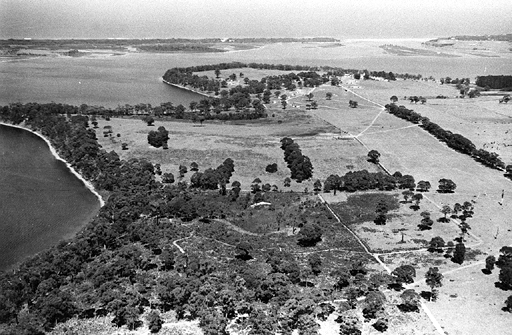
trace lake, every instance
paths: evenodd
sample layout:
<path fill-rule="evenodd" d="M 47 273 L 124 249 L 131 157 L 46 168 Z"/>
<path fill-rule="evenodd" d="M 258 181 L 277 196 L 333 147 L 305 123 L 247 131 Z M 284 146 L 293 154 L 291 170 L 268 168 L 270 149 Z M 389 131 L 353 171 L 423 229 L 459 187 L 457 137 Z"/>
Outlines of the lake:
<path fill-rule="evenodd" d="M 94 217 L 100 207 L 98 200 L 68 168 L 65 163 L 55 158 L 51 153 L 45 141 L 28 131 L 12 127 L 0 125 L 0 271 L 4 270 L 28 256 L 50 247 L 63 238 L 71 237 Z"/>

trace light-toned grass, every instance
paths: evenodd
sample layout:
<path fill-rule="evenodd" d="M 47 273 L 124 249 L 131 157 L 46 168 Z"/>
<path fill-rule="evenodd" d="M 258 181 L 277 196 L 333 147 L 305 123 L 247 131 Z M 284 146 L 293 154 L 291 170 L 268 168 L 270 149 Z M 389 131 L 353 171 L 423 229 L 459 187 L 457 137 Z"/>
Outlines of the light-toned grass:
<path fill-rule="evenodd" d="M 452 150 L 422 129 L 383 112 L 374 125 L 380 123 L 390 129 L 390 122 L 399 127 L 394 131 L 377 132 L 372 126 L 359 137 L 365 145 L 381 153 L 380 162 L 392 172 L 396 171 L 413 175 L 417 180 L 429 180 L 434 188 L 421 203 L 426 206 L 428 201 L 436 207 L 446 204 L 452 206 L 457 202 L 472 201 L 475 207 L 475 215 L 469 222 L 473 234 L 483 242 L 475 248 L 485 253 L 476 258 L 481 261 L 488 254 L 496 255 L 501 247 L 510 244 L 512 232 L 507 222 L 512 210 L 512 183 L 503 177 L 503 172 L 487 168 L 469 157 Z M 486 276 L 480 272 L 481 264 L 448 274 L 439 300 L 429 306 L 442 325 L 451 334 L 501 334 L 507 329 L 508 315 L 500 310 L 507 295 L 493 286 L 497 276 Z M 411 104 L 407 101 L 398 102 L 422 114 L 441 126 L 470 138 L 476 145 L 493 142 L 502 141 L 508 125 L 508 112 L 497 108 L 506 109 L 505 105 L 500 105 L 492 98 L 483 97 L 471 100 L 455 99 L 429 99 L 425 106 Z M 360 81 L 358 91 L 362 95 L 382 104 L 388 103 L 390 95 L 448 95 L 449 91 L 457 93 L 452 86 L 404 81 L 393 83 L 370 81 Z M 461 267 L 440 256 L 424 254 L 396 255 L 392 267 L 405 263 L 417 264 L 418 277 L 424 283 L 423 274 L 432 266 L 439 266 L 443 272 Z M 341 128 L 358 127 L 359 119 L 342 117 L 341 112 L 339 117 L 325 117 L 326 120 Z M 435 193 L 440 178 L 452 179 L 458 186 L 454 194 Z M 363 237 L 368 234 L 369 242 L 383 236 L 384 232 L 373 234 L 360 232 Z M 320 117 L 325 115 L 321 109 L 315 114 Z M 500 205 L 502 190 L 506 196 Z M 449 296 L 454 292 L 458 295 L 455 299 Z M 448 224 L 435 222 L 434 226 Z M 463 266 L 475 263 L 466 261 Z M 499 151 L 506 158 L 506 151 Z M 386 256 L 386 261 L 392 256 Z M 427 289 L 423 283 L 422 289 Z"/>
<path fill-rule="evenodd" d="M 187 121 L 182 122 L 157 120 L 154 126 L 149 127 L 139 119 L 122 119 L 114 118 L 110 121 L 100 120 L 97 136 L 101 145 L 106 151 L 115 150 L 123 159 L 134 158 L 145 158 L 156 164 L 161 164 L 162 172 L 171 172 L 177 177 L 179 164 L 189 167 L 192 162 L 198 163 L 201 171 L 211 167 L 216 169 L 227 157 L 235 161 L 235 172 L 231 180 L 241 181 L 243 189 L 249 189 L 253 180 L 258 177 L 265 183 L 276 184 L 279 188 L 283 188 L 283 180 L 291 174 L 283 158 L 283 152 L 280 146 L 280 139 L 286 136 L 293 138 L 300 146 L 304 154 L 311 158 L 314 169 L 314 179 L 299 184 L 292 181 L 292 190 L 301 191 L 305 188 L 312 190 L 314 180 L 319 179 L 324 180 L 329 174 L 343 174 L 352 169 L 365 169 L 376 171 L 376 166 L 365 161 L 367 152 L 353 141 L 338 141 L 333 138 L 333 127 L 319 119 L 307 116 L 298 122 L 237 124 L 214 122 L 205 122 L 203 126 Z M 169 150 L 153 148 L 147 142 L 147 135 L 150 130 L 155 130 L 160 126 L 164 126 L 169 132 Z M 113 138 L 105 138 L 102 133 L 103 127 L 108 124 L 112 126 L 114 134 Z M 265 166 L 273 163 L 278 163 L 278 172 L 273 174 L 265 173 Z M 121 150 L 121 143 L 127 143 L 129 150 Z M 184 179 L 188 181 L 193 173 L 188 172 Z M 304 111 L 289 112 L 304 115 Z M 115 136 L 119 133 L 120 137 Z"/>

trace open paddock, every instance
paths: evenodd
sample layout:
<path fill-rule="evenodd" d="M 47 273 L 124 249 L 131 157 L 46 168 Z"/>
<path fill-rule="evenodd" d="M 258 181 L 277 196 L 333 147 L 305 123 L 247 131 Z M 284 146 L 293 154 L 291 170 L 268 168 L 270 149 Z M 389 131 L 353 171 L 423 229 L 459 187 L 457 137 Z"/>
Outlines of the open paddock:
<path fill-rule="evenodd" d="M 352 140 L 348 141 L 335 140 L 332 131 L 336 129 L 318 118 L 306 117 L 308 121 L 279 123 L 267 120 L 244 124 L 213 122 L 206 122 L 201 126 L 188 121 L 164 121 L 156 119 L 154 126 L 148 126 L 139 119 L 113 118 L 109 121 L 99 120 L 97 136 L 102 147 L 108 151 L 115 150 L 122 159 L 137 158 L 145 158 L 155 164 L 160 164 L 163 172 L 172 172 L 177 178 L 179 165 L 184 165 L 188 168 L 192 162 L 198 163 L 201 172 L 210 167 L 216 168 L 227 158 L 233 159 L 235 164 L 235 172 L 231 179 L 240 181 L 243 189 L 248 190 L 254 178 L 260 178 L 264 184 L 276 185 L 282 190 L 284 179 L 291 174 L 284 161 L 280 141 L 285 136 L 293 138 L 306 156 L 310 157 L 314 168 L 313 179 L 299 183 L 292 181 L 291 187 L 284 190 L 302 191 L 306 188 L 312 192 L 313 182 L 317 179 L 323 180 L 331 174 L 343 174 L 350 170 L 368 169 L 370 171 L 378 171 L 377 167 L 366 160 L 366 150 Z M 154 130 L 163 125 L 169 132 L 168 150 L 151 147 L 146 140 L 150 130 Z M 113 132 L 113 137 L 103 137 L 102 131 L 105 125 L 111 125 Z M 265 172 L 265 166 L 277 162 L 278 171 L 272 174 Z M 194 172 L 185 173 L 184 180 L 188 181 Z M 128 143 L 128 150 L 121 150 L 121 143 Z M 292 113 L 304 113 L 299 110 Z"/>

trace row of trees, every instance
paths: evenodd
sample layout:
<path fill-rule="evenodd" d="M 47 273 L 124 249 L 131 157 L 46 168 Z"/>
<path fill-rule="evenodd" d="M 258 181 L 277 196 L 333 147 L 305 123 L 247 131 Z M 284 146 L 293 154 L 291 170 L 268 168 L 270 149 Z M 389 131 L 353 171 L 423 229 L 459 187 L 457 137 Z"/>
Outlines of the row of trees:
<path fill-rule="evenodd" d="M 307 156 L 303 155 L 301 150 L 298 144 L 294 142 L 291 138 L 286 137 L 281 140 L 281 148 L 284 152 L 284 159 L 287 165 L 291 172 L 291 179 L 293 179 L 300 183 L 311 178 L 313 174 L 313 167 L 310 160 Z"/>
<path fill-rule="evenodd" d="M 435 123 L 417 113 L 402 106 L 398 106 L 393 103 L 385 106 L 388 112 L 398 117 L 417 124 L 421 123 L 421 127 L 437 138 L 441 141 L 444 142 L 451 148 L 462 153 L 469 155 L 479 162 L 492 168 L 501 169 L 505 168 L 504 162 L 500 159 L 498 154 L 481 149 L 476 149 L 476 147 L 472 141 L 462 135 L 444 129 Z"/>

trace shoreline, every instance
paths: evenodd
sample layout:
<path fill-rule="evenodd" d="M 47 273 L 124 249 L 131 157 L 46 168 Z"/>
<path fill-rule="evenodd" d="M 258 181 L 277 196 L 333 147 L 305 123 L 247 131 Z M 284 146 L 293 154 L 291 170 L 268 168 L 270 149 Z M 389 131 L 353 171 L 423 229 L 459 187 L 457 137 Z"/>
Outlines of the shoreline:
<path fill-rule="evenodd" d="M 162 81 L 163 82 L 168 85 L 171 86 L 181 89 L 185 90 L 201 95 L 209 98 L 212 97 L 212 96 L 202 92 L 197 91 L 193 89 L 185 87 L 181 85 L 171 83 L 162 78 L 161 77 Z"/>
<path fill-rule="evenodd" d="M 64 162 L 67 167 L 71 172 L 73 174 L 80 180 L 81 180 L 85 187 L 92 193 L 96 196 L 100 204 L 100 208 L 105 205 L 105 201 L 92 184 L 92 183 L 87 180 L 71 166 L 71 164 L 62 158 L 58 153 L 51 143 L 46 137 L 39 133 L 29 128 L 23 126 L 15 125 L 7 123 L 0 121 L 0 125 L 2 125 L 20 129 L 30 132 L 34 134 L 44 140 L 48 146 L 51 153 L 57 160 Z"/>

